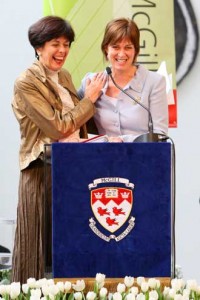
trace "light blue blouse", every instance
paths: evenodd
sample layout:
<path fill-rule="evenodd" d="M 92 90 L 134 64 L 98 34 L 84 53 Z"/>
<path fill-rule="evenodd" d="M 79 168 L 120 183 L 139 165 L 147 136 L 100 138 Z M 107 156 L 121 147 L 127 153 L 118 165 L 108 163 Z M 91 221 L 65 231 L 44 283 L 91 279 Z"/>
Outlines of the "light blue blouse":
<path fill-rule="evenodd" d="M 105 94 L 107 89 L 108 81 L 102 90 L 102 94 L 95 104 L 96 108 L 96 112 L 94 116 L 94 120 L 98 130 L 99 134 L 111 136 L 120 136 L 124 142 L 132 142 L 136 137 L 149 131 L 149 112 L 121 91 L 119 91 L 118 97 L 114 98 L 110 97 Z M 141 65 L 138 65 L 136 74 L 133 78 L 123 89 L 125 91 L 150 110 L 153 122 L 153 128 L 155 133 L 167 134 L 168 130 L 168 109 L 165 78 L 157 73 L 148 70 Z M 81 86 L 78 92 L 80 98 L 83 98 L 86 83 L 86 79 L 94 76 L 94 73 L 87 73 L 83 79 Z"/>

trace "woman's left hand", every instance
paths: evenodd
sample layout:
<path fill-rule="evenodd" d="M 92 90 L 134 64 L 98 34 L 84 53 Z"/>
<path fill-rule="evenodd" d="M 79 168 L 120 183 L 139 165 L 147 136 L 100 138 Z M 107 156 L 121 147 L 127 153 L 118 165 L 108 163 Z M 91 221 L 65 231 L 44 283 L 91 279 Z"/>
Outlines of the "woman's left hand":
<path fill-rule="evenodd" d="M 97 73 L 90 79 L 89 77 L 86 81 L 85 96 L 85 97 L 89 98 L 93 103 L 95 103 L 97 99 L 98 99 L 102 92 L 103 91 L 101 91 L 105 84 L 107 76 L 104 72 L 100 72 L 102 73 Z"/>
<path fill-rule="evenodd" d="M 110 137 L 108 138 L 109 142 L 123 142 L 122 138 L 118 136 L 116 137 Z"/>

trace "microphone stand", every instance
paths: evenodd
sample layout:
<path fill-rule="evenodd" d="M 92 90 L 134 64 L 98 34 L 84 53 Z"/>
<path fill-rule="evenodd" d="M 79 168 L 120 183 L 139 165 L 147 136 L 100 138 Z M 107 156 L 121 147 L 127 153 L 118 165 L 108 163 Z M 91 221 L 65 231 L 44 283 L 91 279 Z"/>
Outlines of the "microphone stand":
<path fill-rule="evenodd" d="M 133 142 L 142 142 L 140 143 L 147 142 L 157 142 L 164 141 L 168 139 L 168 136 L 167 136 L 163 134 L 158 134 L 153 132 L 153 123 L 152 116 L 150 111 L 146 106 L 141 103 L 131 95 L 127 92 L 122 89 L 115 81 L 112 75 L 112 72 L 110 67 L 106 67 L 106 71 L 109 76 L 114 84 L 121 92 L 125 94 L 138 104 L 144 108 L 148 113 L 149 117 L 149 123 L 148 128 L 149 126 L 149 132 L 145 134 L 143 134 L 137 137 Z"/>
<path fill-rule="evenodd" d="M 176 264 L 176 252 L 175 231 L 175 213 L 176 209 L 175 202 L 175 179 L 176 175 L 175 166 L 175 148 L 173 140 L 168 136 L 164 134 L 157 134 L 153 132 L 153 125 L 152 116 L 150 111 L 148 108 L 138 101 L 132 96 L 121 88 L 114 80 L 112 76 L 112 72 L 109 66 L 105 69 L 107 73 L 110 77 L 115 86 L 125 94 L 141 106 L 148 112 L 149 116 L 149 132 L 145 134 L 143 134 L 137 137 L 133 142 L 139 143 L 148 142 L 159 142 L 166 141 L 169 139 L 171 142 L 171 146 L 172 150 L 171 159 L 172 166 L 171 171 L 171 181 L 172 185 L 171 194 L 171 215 L 172 213 L 171 222 L 171 239 L 172 237 L 171 246 L 171 274 L 172 278 L 175 278 L 176 274 L 175 270 Z"/>

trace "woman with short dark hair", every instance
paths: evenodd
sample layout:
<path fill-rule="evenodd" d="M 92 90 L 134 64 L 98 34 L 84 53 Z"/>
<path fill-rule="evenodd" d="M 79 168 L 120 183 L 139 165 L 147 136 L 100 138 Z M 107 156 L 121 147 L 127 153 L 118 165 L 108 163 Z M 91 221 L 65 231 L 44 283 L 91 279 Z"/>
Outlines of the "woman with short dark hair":
<path fill-rule="evenodd" d="M 17 223 L 13 255 L 12 270 L 12 281 L 24 283 L 28 278 L 33 277 L 37 279 L 44 277 L 44 239 L 43 237 L 44 229 L 44 145 L 63 140 L 66 142 L 79 142 L 83 138 L 87 138 L 87 134 L 85 124 L 94 114 L 95 110 L 94 104 L 101 92 L 101 89 L 105 81 L 104 77 L 100 74 L 91 80 L 88 80 L 84 99 L 79 101 L 76 90 L 74 86 L 70 75 L 68 71 L 62 68 L 69 53 L 71 44 L 74 40 L 74 32 L 68 21 L 56 16 L 47 16 L 34 23 L 29 29 L 28 34 L 29 40 L 34 49 L 37 60 L 24 72 L 17 79 L 14 86 L 14 98 L 12 104 L 14 112 L 20 127 L 21 139 L 19 158 L 20 166 L 19 197 L 17 212 Z M 48 187 L 46 200 L 50 201 L 46 204 L 47 211 L 47 215 L 51 215 L 51 169 L 49 164 L 46 174 L 47 188 Z M 49 236 L 51 236 L 51 224 L 48 224 L 49 232 Z M 49 245 L 49 253 L 51 257 L 51 239 Z M 47 218 L 51 222 L 51 216 Z"/>

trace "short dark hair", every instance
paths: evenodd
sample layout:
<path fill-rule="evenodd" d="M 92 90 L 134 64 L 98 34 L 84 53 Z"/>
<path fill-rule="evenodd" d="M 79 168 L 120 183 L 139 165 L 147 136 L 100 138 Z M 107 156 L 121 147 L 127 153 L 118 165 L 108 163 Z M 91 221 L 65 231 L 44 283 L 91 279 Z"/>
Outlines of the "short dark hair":
<path fill-rule="evenodd" d="M 129 38 L 132 43 L 134 46 L 136 54 L 134 59 L 134 61 L 139 53 L 139 46 L 140 32 L 136 23 L 132 20 L 128 18 L 116 18 L 118 19 L 111 20 L 106 26 L 104 36 L 101 45 L 101 49 L 103 53 L 106 60 L 107 60 L 107 53 L 106 49 L 108 45 L 112 45 L 118 42 L 124 38 Z"/>
<path fill-rule="evenodd" d="M 62 18 L 57 16 L 47 16 L 42 18 L 32 25 L 30 27 L 28 31 L 28 36 L 30 44 L 32 45 L 35 50 L 40 47 L 44 45 L 46 42 L 51 40 L 62 36 L 66 37 L 70 44 L 74 41 L 75 37 L 75 35 L 74 31 L 69 22 Z"/>

